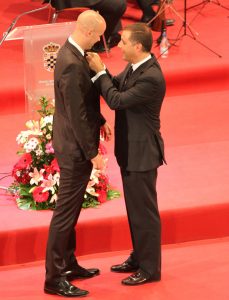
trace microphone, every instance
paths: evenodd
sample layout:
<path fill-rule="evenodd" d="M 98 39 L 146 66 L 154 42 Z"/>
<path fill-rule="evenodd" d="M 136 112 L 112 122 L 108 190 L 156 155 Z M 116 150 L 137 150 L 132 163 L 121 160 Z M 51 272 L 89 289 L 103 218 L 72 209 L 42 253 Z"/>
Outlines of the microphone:
<path fill-rule="evenodd" d="M 47 4 L 43 7 L 27 11 L 20 14 L 16 17 L 15 17 L 10 25 L 4 34 L 3 37 L 0 42 L 0 47 L 1 45 L 5 40 L 8 35 L 12 30 L 20 18 L 24 16 L 25 15 L 40 11 L 44 10 L 49 7 L 51 0 L 49 0 Z"/>

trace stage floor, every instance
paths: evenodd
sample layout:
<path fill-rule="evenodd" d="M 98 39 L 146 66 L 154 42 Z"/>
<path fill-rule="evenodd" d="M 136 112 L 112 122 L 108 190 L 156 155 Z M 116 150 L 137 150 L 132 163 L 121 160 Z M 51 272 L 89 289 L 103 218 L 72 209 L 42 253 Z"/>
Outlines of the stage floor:
<path fill-rule="evenodd" d="M 210 47 L 216 49 L 223 57 L 218 57 L 186 35 L 177 46 L 170 49 L 168 58 L 159 60 L 167 81 L 167 92 L 162 111 L 162 133 L 165 139 L 167 164 L 159 168 L 158 187 L 158 196 L 163 226 L 163 244 L 201 239 L 221 237 L 229 235 L 229 127 L 228 123 L 229 107 L 229 47 L 227 39 L 228 33 L 228 19 L 226 10 L 216 5 L 208 4 L 191 25 L 199 30 L 199 37 L 204 38 Z M 23 54 L 21 41 L 5 42 L 0 50 L 1 64 L 0 78 L 1 82 L 0 93 L 0 120 L 1 136 L 0 159 L 0 173 L 10 172 L 17 159 L 17 145 L 15 139 L 18 133 L 25 128 L 25 123 L 29 117 L 25 110 L 23 79 Z M 0 243 L 5 246 L 0 248 L 0 265 L 14 264 L 43 259 L 45 251 L 48 227 L 52 212 L 48 211 L 36 212 L 22 211 L 18 209 L 10 196 L 5 195 L 4 191 L 0 190 Z M 131 247 L 123 197 L 106 203 L 95 209 L 82 210 L 79 224 L 79 247 L 77 252 L 81 255 L 91 253 L 128 249 Z M 108 171 L 111 183 L 122 192 L 122 187 L 118 168 L 113 153 L 113 141 L 107 144 L 109 162 Z M 22 9 L 21 1 L 14 0 L 0 4 L 3 23 L 0 26 L 2 32 L 18 10 Z M 102 56 L 108 68 L 114 73 L 119 72 L 125 64 L 121 59 L 120 51 L 117 47 L 111 50 L 110 57 Z M 139 13 L 134 5 L 130 5 L 125 15 L 124 24 L 137 20 Z M 20 25 L 24 25 L 28 22 L 35 24 L 44 22 L 46 17 L 43 13 L 22 19 Z M 114 115 L 102 101 L 102 112 L 113 127 Z M 180 29 L 179 17 L 174 28 L 168 28 L 168 34 L 172 39 Z M 37 6 L 40 4 L 26 0 L 25 7 Z M 1 180 L 0 185 L 9 186 L 11 179 Z M 181 14 L 183 1 L 177 1 L 176 4 Z M 159 48 L 154 46 L 152 50 L 158 55 Z M 196 14 L 193 10 L 189 15 L 189 20 Z M 97 242 L 99 235 L 101 242 Z"/>
<path fill-rule="evenodd" d="M 93 300 L 124 300 L 128 299 L 139 300 L 194 300 L 229 300 L 228 284 L 229 270 L 228 266 L 229 262 L 229 238 L 210 240 L 163 246 L 162 253 L 162 281 L 156 282 L 136 287 L 129 287 L 121 285 L 120 281 L 129 274 L 120 274 L 110 272 L 110 266 L 122 262 L 128 255 L 127 251 L 103 253 L 79 257 L 79 263 L 85 267 L 98 267 L 101 271 L 101 275 L 87 280 L 78 280 L 73 282 L 77 287 L 88 290 L 91 293 L 84 299 Z M 52 296 L 44 294 L 43 290 L 44 278 L 44 261 L 39 261 L 28 264 L 13 266 L 0 267 L 0 298 L 6 300 L 37 300 L 60 299 L 60 296 Z"/>

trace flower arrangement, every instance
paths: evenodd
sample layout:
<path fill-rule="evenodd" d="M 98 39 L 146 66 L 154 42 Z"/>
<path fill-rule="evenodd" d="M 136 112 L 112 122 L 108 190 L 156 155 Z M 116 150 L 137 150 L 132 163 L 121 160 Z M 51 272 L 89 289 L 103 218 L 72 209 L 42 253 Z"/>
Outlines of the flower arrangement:
<path fill-rule="evenodd" d="M 21 149 L 16 153 L 22 156 L 13 167 L 12 174 L 14 181 L 9 190 L 14 196 L 18 207 L 25 210 L 30 209 L 38 210 L 45 209 L 53 209 L 58 199 L 58 192 L 60 173 L 59 168 L 52 145 L 52 130 L 54 107 L 45 97 L 41 97 L 39 101 L 41 108 L 37 111 L 40 117 L 39 120 L 31 120 L 26 123 L 27 130 L 21 131 L 16 140 Z M 120 192 L 111 189 L 108 178 L 105 172 L 98 171 L 93 169 L 84 197 L 83 208 L 94 207 L 106 201 L 120 196 Z M 103 156 L 106 152 L 104 146 L 100 143 L 99 151 Z"/>

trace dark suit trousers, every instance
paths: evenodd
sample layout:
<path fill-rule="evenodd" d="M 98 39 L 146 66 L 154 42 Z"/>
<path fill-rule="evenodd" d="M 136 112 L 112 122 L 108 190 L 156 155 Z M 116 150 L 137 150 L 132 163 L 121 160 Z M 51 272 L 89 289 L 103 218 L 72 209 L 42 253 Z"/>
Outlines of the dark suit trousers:
<path fill-rule="evenodd" d="M 138 266 L 143 271 L 151 275 L 158 275 L 161 271 L 161 226 L 160 217 L 158 209 L 156 187 L 157 169 L 144 172 L 132 172 L 121 170 L 125 200 L 133 247 L 133 252 L 129 260 L 134 265 Z"/>
<path fill-rule="evenodd" d="M 65 279 L 61 275 L 64 270 L 72 265 L 77 264 L 74 254 L 76 245 L 75 228 L 81 209 L 84 197 L 84 195 L 90 176 L 92 168 L 92 165 L 90 161 L 78 161 L 73 159 L 69 156 L 61 156 L 57 154 L 56 155 L 60 168 L 60 181 L 57 204 L 53 214 L 50 226 L 46 254 L 46 282 L 51 282 Z"/>

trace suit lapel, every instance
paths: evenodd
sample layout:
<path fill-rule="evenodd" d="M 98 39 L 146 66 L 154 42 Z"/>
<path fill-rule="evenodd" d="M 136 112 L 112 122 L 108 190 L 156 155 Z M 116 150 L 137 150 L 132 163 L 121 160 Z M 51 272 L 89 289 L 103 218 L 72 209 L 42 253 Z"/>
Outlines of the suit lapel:
<path fill-rule="evenodd" d="M 119 88 L 120 92 L 121 90 L 122 92 L 124 85 L 127 75 L 128 71 L 131 65 L 130 62 L 126 67 L 124 71 L 123 76 L 120 81 Z"/>
<path fill-rule="evenodd" d="M 142 73 L 146 72 L 145 71 L 156 63 L 156 59 L 154 55 L 152 53 L 152 58 L 147 61 L 138 67 L 132 74 L 128 80 L 128 81 L 124 87 L 124 85 L 126 76 L 128 72 L 130 65 L 130 64 L 127 65 L 125 71 L 125 72 L 123 75 L 123 77 L 120 83 L 120 90 L 124 90 L 129 87 L 133 86 L 134 84 Z"/>
<path fill-rule="evenodd" d="M 85 68 L 87 68 L 89 73 L 91 73 L 88 63 L 85 57 L 83 56 L 82 55 L 80 51 L 67 40 L 68 41 L 66 41 L 64 46 L 70 49 L 74 54 L 77 58 L 78 59 L 85 65 Z"/>

